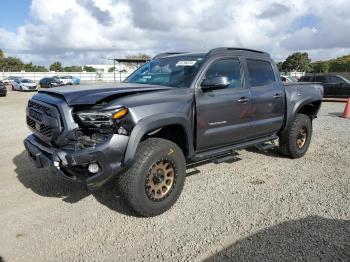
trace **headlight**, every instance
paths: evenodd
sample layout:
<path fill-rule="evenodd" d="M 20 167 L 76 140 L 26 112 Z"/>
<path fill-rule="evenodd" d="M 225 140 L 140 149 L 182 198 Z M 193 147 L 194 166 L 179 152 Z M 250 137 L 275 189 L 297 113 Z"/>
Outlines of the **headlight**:
<path fill-rule="evenodd" d="M 76 113 L 76 117 L 77 116 L 79 121 L 83 126 L 88 127 L 93 127 L 103 129 L 112 129 L 116 127 L 117 127 L 116 122 L 118 120 L 125 116 L 128 112 L 128 108 L 120 108 L 120 109 L 108 111 L 81 111 Z M 102 131 L 104 130 L 99 130 Z"/>

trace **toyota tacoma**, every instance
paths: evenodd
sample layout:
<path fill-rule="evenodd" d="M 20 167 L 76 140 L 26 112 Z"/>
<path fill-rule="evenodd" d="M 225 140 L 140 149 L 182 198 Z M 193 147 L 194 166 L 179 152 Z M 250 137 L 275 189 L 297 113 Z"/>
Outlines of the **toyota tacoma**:
<path fill-rule="evenodd" d="M 217 48 L 205 53 L 161 53 L 132 73 L 122 84 L 55 88 L 41 90 L 30 99 L 26 111 L 26 122 L 32 133 L 25 139 L 24 144 L 29 156 L 38 168 L 46 167 L 60 177 L 81 182 L 90 190 L 96 190 L 116 176 L 121 193 L 128 204 L 140 216 L 155 216 L 168 210 L 177 200 L 183 188 L 186 175 L 186 167 L 203 162 L 211 161 L 218 163 L 233 159 L 236 150 L 251 147 L 256 147 L 262 150 L 278 146 L 282 154 L 291 158 L 299 158 L 305 154 L 309 146 L 312 134 L 312 123 L 320 108 L 323 95 L 323 86 L 319 84 L 293 83 L 284 85 L 281 81 L 279 71 L 268 53 L 255 50 L 239 48 Z"/>

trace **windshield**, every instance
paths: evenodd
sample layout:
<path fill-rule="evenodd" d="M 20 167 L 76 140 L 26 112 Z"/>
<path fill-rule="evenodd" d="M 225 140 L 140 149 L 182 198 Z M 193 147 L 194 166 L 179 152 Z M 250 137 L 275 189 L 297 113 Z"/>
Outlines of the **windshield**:
<path fill-rule="evenodd" d="M 28 79 L 22 79 L 21 82 L 24 83 L 34 83 L 32 80 Z"/>
<path fill-rule="evenodd" d="M 189 56 L 178 56 L 162 58 L 156 59 L 149 62 L 142 66 L 129 76 L 124 82 L 129 83 L 145 84 L 156 85 L 160 85 L 174 87 L 189 87 L 203 62 L 204 55 L 193 55 Z"/>

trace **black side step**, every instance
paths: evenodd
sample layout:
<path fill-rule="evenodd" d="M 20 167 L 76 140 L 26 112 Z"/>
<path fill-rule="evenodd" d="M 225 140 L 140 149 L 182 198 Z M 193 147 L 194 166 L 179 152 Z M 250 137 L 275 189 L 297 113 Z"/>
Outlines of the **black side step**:
<path fill-rule="evenodd" d="M 259 144 L 255 146 L 258 150 L 262 151 L 266 151 L 268 150 L 276 147 L 277 146 L 271 143 L 261 143 L 263 144 Z"/>
<path fill-rule="evenodd" d="M 202 152 L 197 153 L 191 160 L 193 161 L 191 162 L 195 162 L 208 159 L 213 159 L 217 157 L 219 157 L 225 154 L 227 155 L 228 154 L 235 150 L 237 150 L 254 146 L 261 144 L 265 142 L 274 140 L 278 138 L 278 136 L 276 135 L 272 135 L 265 137 L 254 140 L 248 141 L 238 144 L 231 145 Z"/>
<path fill-rule="evenodd" d="M 241 159 L 237 157 L 238 153 L 234 152 L 232 154 L 226 155 L 219 157 L 216 158 L 212 160 L 213 163 L 218 164 L 225 162 L 229 162 L 230 163 L 241 160 Z"/>

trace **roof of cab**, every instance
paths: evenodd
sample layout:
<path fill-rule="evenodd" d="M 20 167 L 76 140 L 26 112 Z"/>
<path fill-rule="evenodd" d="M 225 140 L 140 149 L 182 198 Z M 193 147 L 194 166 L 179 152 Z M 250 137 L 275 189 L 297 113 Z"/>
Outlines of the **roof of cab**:
<path fill-rule="evenodd" d="M 168 52 L 157 54 L 153 59 L 163 58 L 168 57 L 173 57 L 186 55 L 187 56 L 208 56 L 206 57 L 223 54 L 225 55 L 229 54 L 236 55 L 257 56 L 259 57 L 270 58 L 270 56 L 267 52 L 251 49 L 246 48 L 230 47 L 221 47 L 213 49 L 206 53 L 196 53 L 176 52 Z"/>

